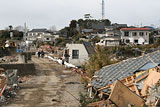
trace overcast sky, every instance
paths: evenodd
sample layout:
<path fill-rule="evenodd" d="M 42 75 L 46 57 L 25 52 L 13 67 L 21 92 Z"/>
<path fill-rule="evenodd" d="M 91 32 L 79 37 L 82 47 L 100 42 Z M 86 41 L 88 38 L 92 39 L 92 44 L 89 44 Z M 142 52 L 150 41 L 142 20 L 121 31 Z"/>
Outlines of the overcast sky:
<path fill-rule="evenodd" d="M 69 22 L 73 19 L 78 19 L 83 18 L 84 14 L 86 13 L 90 13 L 93 18 L 98 19 L 102 18 L 101 17 L 101 1 L 103 0 L 0 0 L 0 29 L 2 29 L 8 26 L 9 25 L 13 25 L 14 27 L 20 25 L 24 25 L 25 21 L 30 29 L 35 28 L 48 28 L 51 26 L 55 25 L 57 29 L 60 29 L 66 26 L 68 26 Z M 159 26 L 160 24 L 160 0 L 105 0 L 105 18 L 108 18 L 113 23 L 125 23 L 131 25 L 149 25 L 154 24 L 152 25 Z"/>

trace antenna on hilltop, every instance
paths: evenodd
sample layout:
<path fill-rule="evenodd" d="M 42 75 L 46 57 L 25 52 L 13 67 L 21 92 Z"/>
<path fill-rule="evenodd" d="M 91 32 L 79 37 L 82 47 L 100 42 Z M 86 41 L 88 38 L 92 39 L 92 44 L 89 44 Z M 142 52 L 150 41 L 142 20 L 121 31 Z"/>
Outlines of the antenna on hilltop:
<path fill-rule="evenodd" d="M 104 6 L 105 6 L 104 0 L 102 0 L 102 21 L 105 17 L 105 10 Z"/>

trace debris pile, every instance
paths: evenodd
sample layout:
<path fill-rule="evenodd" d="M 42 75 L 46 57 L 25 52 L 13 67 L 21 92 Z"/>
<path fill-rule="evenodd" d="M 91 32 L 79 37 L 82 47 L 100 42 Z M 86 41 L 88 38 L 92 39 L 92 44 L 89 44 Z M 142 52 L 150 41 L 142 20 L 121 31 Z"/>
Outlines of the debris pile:
<path fill-rule="evenodd" d="M 2 105 L 7 104 L 11 102 L 13 98 L 15 98 L 17 94 L 17 92 L 19 89 L 17 85 L 15 84 L 12 86 L 7 86 L 4 91 L 0 98 L 0 105 Z"/>
<path fill-rule="evenodd" d="M 96 96 L 100 96 L 98 97 L 103 100 L 101 101 L 88 104 L 89 107 L 102 107 L 102 106 L 99 105 L 103 105 L 103 107 L 107 107 L 109 106 L 114 107 L 114 106 L 125 107 L 140 107 L 145 105 L 152 106 L 160 106 L 160 67 L 158 66 L 160 61 L 160 52 L 158 51 L 156 52 L 139 57 L 126 60 L 119 63 L 104 67 L 99 71 L 96 79 L 91 79 L 93 80 L 89 83 L 87 87 L 89 92 L 89 97 L 92 98 Z"/>
<path fill-rule="evenodd" d="M 12 98 L 13 98 L 17 95 L 16 93 L 19 88 L 18 85 L 18 81 L 17 70 L 7 70 L 7 71 L 2 68 L 0 68 L 0 105 L 7 104 L 10 102 Z"/>
<path fill-rule="evenodd" d="M 2 58 L 0 58 L 0 63 L 6 63 L 17 62 L 18 60 L 18 56 L 5 56 Z"/>
<path fill-rule="evenodd" d="M 57 58 L 61 58 L 63 55 L 64 48 L 53 46 L 47 45 L 43 45 L 39 47 L 41 48 L 39 49 L 41 49 L 46 53 L 51 54 L 52 57 Z"/>

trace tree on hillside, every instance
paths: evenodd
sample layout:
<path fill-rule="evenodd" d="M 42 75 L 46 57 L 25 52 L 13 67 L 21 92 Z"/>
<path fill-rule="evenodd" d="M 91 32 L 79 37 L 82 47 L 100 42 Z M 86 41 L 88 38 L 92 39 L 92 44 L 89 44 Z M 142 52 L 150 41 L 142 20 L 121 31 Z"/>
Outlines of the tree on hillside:
<path fill-rule="evenodd" d="M 10 38 L 10 34 L 8 30 L 1 30 L 0 33 L 0 38 L 3 39 L 9 39 Z"/>
<path fill-rule="evenodd" d="M 76 20 L 72 20 L 70 23 L 70 25 L 69 25 L 71 29 L 75 29 L 77 26 L 77 21 Z"/>

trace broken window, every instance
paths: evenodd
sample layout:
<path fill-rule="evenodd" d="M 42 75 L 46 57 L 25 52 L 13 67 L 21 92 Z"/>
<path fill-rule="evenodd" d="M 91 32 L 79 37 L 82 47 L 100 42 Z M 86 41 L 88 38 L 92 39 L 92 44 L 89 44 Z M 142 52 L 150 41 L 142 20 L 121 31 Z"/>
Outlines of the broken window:
<path fill-rule="evenodd" d="M 124 32 L 124 36 L 129 36 L 129 32 Z"/>
<path fill-rule="evenodd" d="M 79 57 L 79 50 L 72 50 L 72 59 L 78 59 Z"/>

